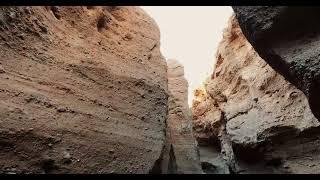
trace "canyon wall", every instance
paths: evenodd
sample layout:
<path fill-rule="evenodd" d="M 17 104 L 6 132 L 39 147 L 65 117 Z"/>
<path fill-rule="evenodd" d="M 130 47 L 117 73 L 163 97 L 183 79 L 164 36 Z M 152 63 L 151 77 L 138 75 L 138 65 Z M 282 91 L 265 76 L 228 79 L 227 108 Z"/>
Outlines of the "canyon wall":
<path fill-rule="evenodd" d="M 271 67 L 284 76 L 287 80 L 300 89 L 301 89 L 308 98 L 310 106 L 315 116 L 320 120 L 320 96 L 318 92 L 320 91 L 320 61 L 319 57 L 320 26 L 318 22 L 320 15 L 320 7 L 298 7 L 276 6 L 235 6 L 233 8 L 242 30 L 245 36 L 259 54 Z"/>
<path fill-rule="evenodd" d="M 198 148 L 197 143 L 193 135 L 191 113 L 188 104 L 188 83 L 184 76 L 184 68 L 178 61 L 174 60 L 167 60 L 168 68 L 168 81 L 169 101 L 168 106 L 169 108 L 167 124 L 167 135 L 166 152 L 163 159 L 163 173 L 175 173 L 182 174 L 203 173 L 200 165 Z"/>
<path fill-rule="evenodd" d="M 228 26 L 223 33 L 223 40 L 220 42 L 216 56 L 217 60 L 213 74 L 205 81 L 205 88 L 196 90 L 192 109 L 193 115 L 194 133 L 200 145 L 200 160 L 206 173 L 317 173 L 320 169 L 319 163 L 320 159 L 320 124 L 311 111 L 306 96 L 298 89 L 272 68 L 257 54 L 242 32 L 234 15 L 229 21 Z"/>
<path fill-rule="evenodd" d="M 0 173 L 158 173 L 157 164 L 161 158 L 165 141 L 165 123 L 168 111 L 167 69 L 166 63 L 159 50 L 159 30 L 155 22 L 140 9 L 135 7 L 24 7 L 0 7 L 0 145 Z"/>
<path fill-rule="evenodd" d="M 320 169 L 320 128 L 318 107 L 320 100 L 318 93 L 319 85 L 317 44 L 318 40 L 317 8 L 306 9 L 302 8 L 274 7 L 233 7 L 236 15 L 231 17 L 225 30 L 216 55 L 217 61 L 213 75 L 206 80 L 204 88 L 196 90 L 191 113 L 187 102 L 188 84 L 184 76 L 183 66 L 174 60 L 168 60 L 168 66 L 160 51 L 160 33 L 156 24 L 144 11 L 137 7 L 100 7 L 96 6 L 78 7 L 59 7 L 55 6 L 39 7 L 24 7 L 0 7 L 0 173 L 194 173 L 289 173 L 317 173 Z"/>

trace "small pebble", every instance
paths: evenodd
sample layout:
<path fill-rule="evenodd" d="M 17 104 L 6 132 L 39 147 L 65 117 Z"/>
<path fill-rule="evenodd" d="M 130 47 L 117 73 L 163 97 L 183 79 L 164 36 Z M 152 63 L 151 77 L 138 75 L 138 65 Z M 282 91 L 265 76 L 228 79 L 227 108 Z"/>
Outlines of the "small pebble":
<path fill-rule="evenodd" d="M 57 111 L 60 112 L 66 112 L 66 109 L 64 108 L 58 108 Z"/>
<path fill-rule="evenodd" d="M 3 66 L 0 65 L 0 74 L 5 73 L 6 72 L 3 67 Z"/>
<path fill-rule="evenodd" d="M 11 168 L 11 171 L 16 171 L 16 168 Z"/>
<path fill-rule="evenodd" d="M 57 143 L 61 141 L 61 138 L 58 137 L 54 139 L 54 142 Z"/>
<path fill-rule="evenodd" d="M 71 157 L 70 153 L 68 152 L 64 152 L 64 154 L 63 158 L 68 159 L 72 158 Z"/>
<path fill-rule="evenodd" d="M 287 165 L 282 166 L 286 169 L 289 169 L 289 166 Z"/>
<path fill-rule="evenodd" d="M 71 163 L 72 161 L 71 162 L 71 157 L 70 153 L 65 151 L 63 154 L 65 155 L 63 157 L 64 163 Z"/>

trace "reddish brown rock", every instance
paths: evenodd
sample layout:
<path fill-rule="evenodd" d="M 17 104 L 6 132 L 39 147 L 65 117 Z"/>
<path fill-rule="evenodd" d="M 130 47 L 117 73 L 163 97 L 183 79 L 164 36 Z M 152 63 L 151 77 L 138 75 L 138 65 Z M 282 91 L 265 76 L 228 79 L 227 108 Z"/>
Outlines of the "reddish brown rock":
<path fill-rule="evenodd" d="M 165 135 L 165 121 L 167 117 L 167 84 L 166 63 L 159 50 L 159 30 L 155 22 L 140 9 L 136 7 L 0 7 L 0 62 L 1 66 L 0 81 L 0 173 L 146 173 L 153 172 L 156 162 L 160 157 L 164 145 Z"/>

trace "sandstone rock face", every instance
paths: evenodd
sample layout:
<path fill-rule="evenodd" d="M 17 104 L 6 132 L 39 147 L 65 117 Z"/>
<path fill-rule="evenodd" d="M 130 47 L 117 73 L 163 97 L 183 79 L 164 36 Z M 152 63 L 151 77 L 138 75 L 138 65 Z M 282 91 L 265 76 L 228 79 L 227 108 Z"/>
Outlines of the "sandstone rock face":
<path fill-rule="evenodd" d="M 184 76 L 184 68 L 178 61 L 174 60 L 167 60 L 168 68 L 168 78 L 169 104 L 169 111 L 167 123 L 167 142 L 166 153 L 164 157 L 163 166 L 163 173 L 177 173 L 181 174 L 202 173 L 201 165 L 200 164 L 197 143 L 193 135 L 191 114 L 190 110 L 188 106 L 188 83 Z"/>
<path fill-rule="evenodd" d="M 159 50 L 159 31 L 155 22 L 140 9 L 135 7 L 0 7 L 0 14 L 0 84 L 0 173 L 147 173 L 155 171 L 156 163 L 162 152 L 165 139 L 165 122 L 167 118 L 167 70 L 166 63 Z"/>
<path fill-rule="evenodd" d="M 320 91 L 320 60 L 319 56 L 320 52 L 319 46 L 320 36 L 320 26 L 318 22 L 320 15 L 320 7 L 270 7 L 260 6 L 248 7 L 243 6 L 239 7 L 233 7 L 243 33 L 261 57 L 272 67 L 286 78 L 290 82 L 303 91 L 309 100 L 310 106 L 315 116 L 319 119 L 320 117 L 320 96 L 318 92 Z"/>
<path fill-rule="evenodd" d="M 218 158 L 219 162 L 209 163 L 216 169 L 223 169 L 227 173 L 225 166 L 229 167 L 229 173 L 316 173 L 320 171 L 319 159 L 320 147 L 319 149 L 320 124 L 311 111 L 306 96 L 281 75 L 275 71 L 258 55 L 242 33 L 234 15 L 229 21 L 228 27 L 224 30 L 223 39 L 218 47 L 216 67 L 211 77 L 206 81 L 204 89 L 198 89 L 195 93 L 195 99 L 193 103 L 193 119 L 195 135 L 201 146 L 206 148 L 206 154 L 202 154 L 200 149 L 200 156 L 208 154 L 209 148 Z M 219 158 L 225 160 L 224 165 Z M 217 155 L 216 151 L 222 152 Z"/>

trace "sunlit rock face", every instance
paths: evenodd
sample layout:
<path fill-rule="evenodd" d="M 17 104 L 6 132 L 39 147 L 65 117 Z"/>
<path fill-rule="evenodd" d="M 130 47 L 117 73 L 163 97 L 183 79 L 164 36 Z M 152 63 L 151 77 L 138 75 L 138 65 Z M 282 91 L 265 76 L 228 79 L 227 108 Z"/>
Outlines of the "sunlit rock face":
<path fill-rule="evenodd" d="M 300 89 L 301 89 L 308 98 L 310 106 L 315 116 L 319 119 L 320 115 L 320 97 L 319 93 L 320 89 L 320 60 L 319 55 L 320 51 L 319 47 L 320 33 L 320 25 L 318 22 L 320 15 L 320 7 L 291 7 L 281 6 L 277 7 L 257 6 L 241 6 L 233 8 L 242 30 L 245 36 L 262 58 L 279 73 L 283 75 L 287 80 Z"/>
<path fill-rule="evenodd" d="M 193 135 L 192 128 L 192 122 L 190 110 L 188 104 L 188 83 L 184 76 L 184 68 L 178 61 L 174 60 L 167 60 L 168 68 L 168 79 L 169 105 L 167 125 L 167 142 L 166 151 L 164 156 L 163 167 L 163 173 L 176 173 L 181 174 L 202 173 L 201 165 L 200 164 L 197 143 Z"/>
<path fill-rule="evenodd" d="M 196 90 L 192 108 L 193 117 L 194 133 L 200 145 L 200 157 L 201 161 L 212 165 L 210 173 L 317 173 L 320 169 L 319 160 L 320 156 L 319 123 L 311 111 L 306 96 L 292 84 L 285 80 L 285 78 L 274 70 L 258 55 L 242 33 L 235 16 L 231 16 L 228 26 L 223 33 L 223 38 L 219 45 L 216 56 L 217 60 L 213 74 L 205 81 L 205 88 Z"/>
<path fill-rule="evenodd" d="M 0 14 L 0 98 L 0 173 L 143 173 L 156 172 L 156 164 L 161 157 L 165 141 L 165 122 L 167 118 L 168 101 L 167 82 L 167 65 L 159 50 L 159 29 L 153 20 L 140 8 L 134 7 L 19 7 L 0 7 Z"/>

